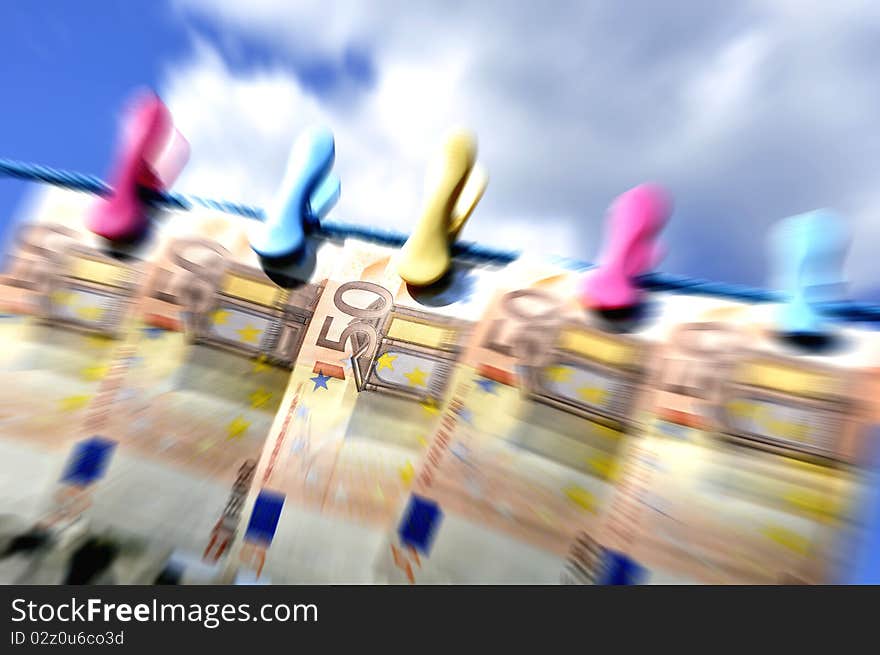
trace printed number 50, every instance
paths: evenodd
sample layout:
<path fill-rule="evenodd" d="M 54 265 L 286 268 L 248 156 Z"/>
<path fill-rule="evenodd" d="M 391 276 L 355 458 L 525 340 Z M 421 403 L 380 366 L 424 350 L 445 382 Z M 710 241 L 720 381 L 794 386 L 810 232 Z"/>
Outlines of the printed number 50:
<path fill-rule="evenodd" d="M 390 292 L 384 288 L 373 283 L 361 281 L 352 281 L 343 284 L 337 289 L 334 295 L 334 304 L 339 311 L 355 319 L 370 320 L 384 317 L 390 310 L 393 304 L 393 298 Z M 352 357 L 357 358 L 373 353 L 378 343 L 378 335 L 376 329 L 368 323 L 352 322 L 343 330 L 338 340 L 327 339 L 334 318 L 333 316 L 326 316 L 316 342 L 317 345 L 344 353 L 346 341 L 352 340 Z M 361 291 L 375 294 L 378 298 L 366 307 L 356 307 L 346 302 L 344 298 L 345 294 L 352 291 Z M 366 343 L 358 344 L 358 340 L 351 338 L 356 334 L 363 335 L 366 339 Z"/>

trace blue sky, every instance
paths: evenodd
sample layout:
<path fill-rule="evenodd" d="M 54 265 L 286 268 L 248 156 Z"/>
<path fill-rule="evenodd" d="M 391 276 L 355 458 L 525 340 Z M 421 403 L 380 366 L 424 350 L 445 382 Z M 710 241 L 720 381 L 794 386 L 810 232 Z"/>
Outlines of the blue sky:
<path fill-rule="evenodd" d="M 94 2 L 74 3 L 50 0 L 37 3 L 11 2 L 0 4 L 0 26 L 4 65 L 0 67 L 0 84 L 5 91 L 0 128 L 1 156 L 104 175 L 113 152 L 116 135 L 116 118 L 120 105 L 133 88 L 142 84 L 155 85 L 163 65 L 183 55 L 189 46 L 186 33 L 163 4 L 140 0 L 126 3 Z M 25 191 L 25 183 L 3 179 L 0 183 L 0 211 L 6 222 Z"/>
<path fill-rule="evenodd" d="M 1 157 L 107 176 L 115 147 L 118 112 L 133 90 L 141 85 L 159 89 L 164 71 L 192 51 L 192 34 L 196 31 L 214 43 L 223 44 L 223 37 L 212 25 L 196 16 L 183 17 L 165 2 L 150 0 L 129 0 L 125 2 L 44 0 L 38 3 L 10 2 L 0 4 L 0 31 L 5 65 L 0 67 L 0 80 L 6 100 L 0 122 Z M 347 55 L 343 73 L 317 58 L 300 62 L 253 39 L 241 39 L 223 49 L 225 58 L 237 71 L 280 65 L 297 75 L 305 87 L 321 95 L 332 89 L 335 80 L 344 75 L 354 75 L 368 83 L 371 75 L 368 60 L 355 50 Z M 4 227 L 28 188 L 24 182 L 0 178 L 0 218 Z"/>
<path fill-rule="evenodd" d="M 849 262 L 855 296 L 880 299 L 880 274 L 873 265 L 873 244 L 880 238 L 880 193 L 875 191 L 880 147 L 880 90 L 874 80 L 880 57 L 880 12 L 872 3 L 848 0 L 835 4 L 805 1 L 706 3 L 682 0 L 611 3 L 558 0 L 539 9 L 528 3 L 493 2 L 421 3 L 203 0 L 0 3 L 0 32 L 5 64 L 0 70 L 6 100 L 0 125 L 0 156 L 106 175 L 115 143 L 118 111 L 133 89 L 146 84 L 160 91 L 194 150 L 176 189 L 262 204 L 272 195 L 292 139 L 305 124 L 324 122 L 335 130 L 343 196 L 335 216 L 408 231 L 417 213 L 425 163 L 447 128 L 462 124 L 475 129 L 492 180 L 485 198 L 464 234 L 466 238 L 590 259 L 598 253 L 603 212 L 616 193 L 650 178 L 666 185 L 676 198 L 676 212 L 665 234 L 669 251 L 662 270 L 765 286 L 769 267 L 765 237 L 771 224 L 787 215 L 823 206 L 836 207 L 850 220 L 857 238 Z M 26 184 L 0 179 L 0 210 L 5 221 L 22 199 Z"/>

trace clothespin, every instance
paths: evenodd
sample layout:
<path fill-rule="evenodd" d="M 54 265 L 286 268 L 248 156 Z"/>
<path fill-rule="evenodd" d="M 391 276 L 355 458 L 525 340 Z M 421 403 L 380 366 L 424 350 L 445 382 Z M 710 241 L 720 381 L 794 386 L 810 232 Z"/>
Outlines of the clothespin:
<path fill-rule="evenodd" d="M 827 322 L 818 307 L 819 303 L 839 301 L 845 298 L 845 282 L 843 267 L 850 241 L 849 232 L 843 220 L 832 211 L 823 209 L 785 218 L 772 230 L 771 241 L 776 268 L 776 284 L 786 299 L 778 314 L 778 329 L 783 336 L 798 338 L 825 338 L 829 336 Z"/>
<path fill-rule="evenodd" d="M 98 201 L 87 218 L 87 226 L 94 233 L 112 241 L 128 241 L 136 239 L 145 231 L 149 220 L 148 209 L 142 197 L 142 190 L 162 191 L 170 187 L 184 167 L 189 156 L 189 144 L 174 127 L 170 112 L 155 93 L 147 91 L 135 95 L 124 117 L 120 145 L 115 167 L 110 177 L 112 181 L 112 195 Z"/>
<path fill-rule="evenodd" d="M 637 277 L 651 270 L 662 257 L 662 250 L 657 240 L 660 231 L 669 219 L 672 208 L 671 199 L 664 189 L 654 184 L 642 184 L 620 195 L 611 206 L 606 221 L 605 245 L 597 269 L 587 274 L 581 288 L 580 301 L 584 307 L 599 311 L 630 309 L 638 305 L 641 297 L 641 291 L 634 282 Z"/>
<path fill-rule="evenodd" d="M 425 180 L 425 204 L 418 225 L 401 250 L 397 273 L 406 283 L 419 287 L 431 285 L 444 277 L 451 264 L 451 247 L 482 196 L 488 183 L 488 176 L 485 169 L 475 163 L 477 146 L 475 137 L 468 132 L 458 131 L 449 136 L 440 155 L 429 167 Z"/>
<path fill-rule="evenodd" d="M 341 185 L 339 177 L 331 171 L 335 158 L 335 146 L 333 133 L 327 128 L 311 128 L 302 133 L 293 144 L 282 182 L 262 224 L 255 227 L 250 236 L 250 247 L 260 256 L 271 259 L 280 259 L 298 256 L 304 248 L 306 233 L 317 226 L 319 222 L 335 205 L 340 195 Z"/>

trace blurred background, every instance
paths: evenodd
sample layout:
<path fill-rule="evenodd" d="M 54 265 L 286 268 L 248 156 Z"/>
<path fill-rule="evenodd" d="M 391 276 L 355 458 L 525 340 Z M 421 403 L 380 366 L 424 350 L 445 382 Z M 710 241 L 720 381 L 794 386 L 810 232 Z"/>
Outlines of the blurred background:
<path fill-rule="evenodd" d="M 827 206 L 845 217 L 854 236 L 846 271 L 854 299 L 880 302 L 880 280 L 874 252 L 880 239 L 880 198 L 874 176 L 880 156 L 880 88 L 875 82 L 880 56 L 880 5 L 858 0 L 706 3 L 694 0 L 430 2 L 249 0 L 137 0 L 117 2 L 43 0 L 0 5 L 1 82 L 5 100 L 0 128 L 0 157 L 106 177 L 112 164 L 123 107 L 138 86 L 157 90 L 191 147 L 191 158 L 174 191 L 265 207 L 280 184 L 293 138 L 311 124 L 333 129 L 343 197 L 331 216 L 340 220 L 410 233 L 419 215 L 425 165 L 452 126 L 474 130 L 492 182 L 462 237 L 493 246 L 596 260 L 605 210 L 618 194 L 649 179 L 668 188 L 676 204 L 665 233 L 665 272 L 755 286 L 768 286 L 771 226 L 784 217 Z M 218 515 L 202 512 L 203 526 L 165 518 L 225 504 L 237 468 L 211 467 L 215 479 L 198 491 L 152 493 L 198 485 L 200 474 L 180 474 L 184 459 L 167 444 L 181 443 L 194 470 L 259 456 L 288 381 L 288 369 L 273 371 L 264 388 L 245 389 L 266 366 L 242 346 L 225 360 L 202 344 L 190 347 L 181 327 L 145 327 L 130 358 L 52 323 L 27 332 L 14 304 L 4 331 L 9 360 L 0 425 L 50 479 L 68 448 L 46 453 L 72 435 L 73 414 L 87 407 L 113 363 L 143 367 L 156 378 L 129 376 L 115 432 L 144 438 L 143 452 L 167 464 L 160 484 L 140 451 L 117 458 L 103 499 L 106 518 L 137 523 L 142 538 L 84 532 L 85 546 L 73 556 L 104 566 L 118 557 L 149 563 L 149 580 L 162 581 L 176 557 L 198 573 L 200 550 Z M 856 580 L 877 579 L 878 497 L 875 468 L 821 467 L 707 446 L 703 454 L 658 434 L 658 490 L 694 482 L 669 501 L 635 499 L 668 518 L 670 506 L 687 517 L 697 492 L 706 493 L 758 535 L 761 547 L 809 554 L 807 533 L 831 531 L 837 511 L 872 540 L 855 556 L 841 547 L 831 553 Z M 586 473 L 599 498 L 614 486 L 610 462 L 620 453 L 589 444 L 591 460 L 568 442 L 585 441 L 585 422 L 531 409 L 510 384 L 510 413 L 486 402 L 497 383 L 485 378 L 474 389 L 473 406 L 491 418 L 517 416 L 517 425 L 485 428 L 512 449 L 534 446 L 537 472 L 553 457 L 599 471 Z M 409 403 L 410 416 L 370 389 L 359 398 L 351 429 L 314 427 L 351 448 L 356 490 L 373 490 L 380 465 L 400 489 L 408 489 L 414 473 L 368 439 L 411 427 L 412 452 L 387 448 L 396 457 L 421 456 L 436 405 Z M 379 564 L 398 576 L 399 554 L 382 526 L 367 549 L 360 528 L 346 532 L 344 553 L 322 573 L 349 580 L 373 574 L 374 546 L 388 557 Z M 314 515 L 287 510 L 291 522 L 278 552 L 279 576 L 291 561 L 311 575 L 312 559 L 325 554 Z M 835 439 L 844 429 L 793 411 L 776 396 L 740 413 L 768 434 L 819 427 Z M 794 370 L 772 369 L 763 383 L 783 397 L 784 382 L 811 361 L 779 344 L 770 313 L 746 316 L 774 356 L 790 358 Z M 447 516 L 447 561 L 484 574 L 471 551 L 489 556 L 463 512 L 460 524 Z M 43 186 L 0 177 L 0 232 L 5 237 Z M 866 330 L 841 343 L 862 347 L 830 355 L 843 368 L 879 370 L 879 333 Z M 338 412 L 343 426 L 353 405 L 320 400 L 330 378 L 306 357 L 293 357 L 316 400 L 315 417 Z M 682 522 L 682 532 L 666 537 L 676 547 L 709 535 L 701 547 L 728 557 L 726 540 Z M 41 547 L 47 535 L 28 532 L 24 520 L 8 529 L 7 556 Z M 1 482 L 18 494 L 21 473 L 37 480 L 36 468 L 5 456 Z M 232 399 L 258 412 L 247 453 L 228 447 L 249 425 Z M 68 562 L 59 556 L 40 565 L 23 564 L 10 574 L 56 576 Z M 590 491 L 569 485 L 553 507 L 592 506 Z M 684 321 L 699 302 L 683 295 L 665 305 L 665 316 Z M 302 433 L 290 451 L 311 445 L 311 409 L 297 408 Z M 155 412 L 157 422 L 127 426 L 130 406 Z M 486 472 L 503 459 L 489 448 L 472 467 Z M 389 258 L 384 255 L 354 275 L 383 276 Z M 624 392 L 584 384 L 576 393 L 599 398 Z M 485 309 L 475 303 L 452 317 L 476 322 Z M 874 401 L 864 385 L 854 384 L 839 395 Z M 560 554 L 554 550 L 539 573 L 556 575 Z M 770 579 L 775 582 L 801 579 L 793 567 Z M 711 307 L 719 321 L 736 319 L 729 308 Z M 695 358 L 690 351 L 671 355 L 672 367 Z M 585 539 L 575 549 L 595 554 L 600 546 Z M 77 308 L 96 317 L 108 311 L 103 305 Z M 41 216 L 66 220 L 51 202 Z M 327 448 L 327 470 L 336 475 L 337 457 Z M 147 529 L 148 521 L 168 523 L 167 534 Z M 339 527 L 329 521 L 323 534 L 330 543 Z M 116 442 L 87 442 L 105 454 Z M 521 550 L 521 562 L 536 564 L 532 551 Z M 228 333 L 261 331 L 246 323 Z M 147 498 L 137 514 L 129 498 Z M 794 278 L 808 269 L 795 257 Z M 294 483 L 313 479 L 297 468 Z M 349 503 L 341 490 L 332 502 Z M 11 491 L 5 502 L 19 511 Z M 662 532 L 648 525 L 649 539 Z"/>

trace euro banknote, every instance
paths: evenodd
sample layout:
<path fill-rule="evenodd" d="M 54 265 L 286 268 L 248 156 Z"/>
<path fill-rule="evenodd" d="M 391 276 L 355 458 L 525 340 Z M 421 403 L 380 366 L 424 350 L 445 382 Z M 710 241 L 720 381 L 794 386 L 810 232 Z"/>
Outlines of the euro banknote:
<path fill-rule="evenodd" d="M 257 469 L 253 498 L 249 501 L 250 523 L 243 542 L 235 575 L 238 581 L 307 582 L 372 582 L 372 563 L 383 539 L 387 522 L 396 514 L 411 485 L 419 458 L 445 405 L 458 359 L 474 322 L 497 284 L 499 269 L 459 264 L 447 279 L 431 289 L 419 292 L 409 289 L 396 273 L 395 250 L 350 242 L 346 244 L 345 263 L 337 269 L 319 301 L 272 432 Z"/>
<path fill-rule="evenodd" d="M 746 583 L 830 583 L 842 581 L 852 545 L 862 537 L 858 511 L 866 495 L 870 474 L 870 434 L 877 417 L 876 394 L 878 340 L 872 331 L 838 327 L 839 349 L 812 354 L 779 338 L 773 326 L 773 306 L 741 306 L 709 309 L 697 321 L 678 324 L 653 361 L 653 373 L 640 407 L 647 419 L 642 436 L 627 455 L 602 534 L 593 547 L 621 554 L 632 564 L 633 576 L 643 582 Z"/>
<path fill-rule="evenodd" d="M 571 303 L 580 274 L 546 271 L 524 287 L 503 292 L 488 309 L 461 361 L 465 372 L 418 471 L 408 505 L 390 531 L 387 548 L 377 562 L 378 574 L 395 583 L 586 583 L 698 581 L 752 582 L 765 580 L 770 569 L 776 579 L 827 580 L 830 555 L 856 530 L 852 514 L 865 484 L 858 434 L 866 422 L 866 385 L 846 381 L 853 367 L 871 371 L 877 345 L 871 333 L 850 329 L 843 355 L 815 355 L 820 369 L 838 370 L 820 383 L 844 405 L 810 397 L 785 397 L 766 388 L 768 360 L 776 362 L 769 378 L 803 385 L 796 371 L 810 368 L 798 350 L 779 346 L 768 309 L 707 297 L 667 293 L 650 294 L 640 319 L 621 322 L 585 311 Z M 675 556 L 695 566 L 712 557 L 737 559 L 739 570 L 688 577 L 654 562 L 657 540 L 689 553 Z M 733 383 L 757 375 L 765 381 L 756 387 Z M 762 353 L 755 335 L 760 332 L 769 346 Z M 739 343 L 730 331 L 743 331 Z"/>
<path fill-rule="evenodd" d="M 523 260 L 507 269 L 506 284 L 498 289 L 464 352 L 452 397 L 418 469 L 412 492 L 389 532 L 389 538 L 376 563 L 377 576 L 391 583 L 552 583 L 558 581 L 570 543 L 579 529 L 591 531 L 608 496 L 618 453 L 629 432 L 630 411 L 641 382 L 641 366 L 647 342 L 635 336 L 603 333 L 583 318 L 570 293 L 579 277 L 575 271 Z"/>
<path fill-rule="evenodd" d="M 124 303 L 98 305 L 88 317 L 104 330 L 96 333 L 51 314 L 38 316 L 40 330 L 48 330 L 47 344 L 71 344 L 60 358 L 38 361 L 40 376 L 74 376 L 70 369 L 77 365 L 91 386 L 80 382 L 74 393 L 61 388 L 63 416 L 37 408 L 30 413 L 42 424 L 33 432 L 46 441 L 54 457 L 46 457 L 46 446 L 35 451 L 47 474 L 29 484 L 36 498 L 35 530 L 48 531 L 55 539 L 73 525 L 88 524 L 87 534 L 101 534 L 113 544 L 141 542 L 140 553 L 164 548 L 172 569 L 197 570 L 202 577 L 213 575 L 210 565 L 223 556 L 237 529 L 237 498 L 243 498 L 320 288 L 320 275 L 339 258 L 330 253 L 340 244 L 323 243 L 311 261 L 267 274 L 249 247 L 244 220 L 206 211 L 158 224 L 153 236 L 121 262 L 95 247 L 84 249 L 91 238 L 83 229 L 61 247 L 53 244 L 45 250 L 64 260 L 74 288 L 51 289 L 50 298 L 63 319 L 65 310 L 80 319 L 84 283 L 100 300 L 124 288 Z M 68 216 L 68 224 L 81 224 L 84 210 Z M 137 284 L 129 283 L 137 270 Z"/>
<path fill-rule="evenodd" d="M 125 337 L 127 316 L 143 280 L 143 262 L 116 252 L 106 252 L 84 227 L 82 218 L 91 201 L 82 193 L 52 191 L 16 228 L 0 282 L 0 297 L 5 317 L 0 323 L 3 356 L 0 391 L 0 443 L 3 450 L 4 483 L 0 511 L 27 521 L 36 521 L 43 510 L 47 483 L 62 468 L 67 440 L 76 425 L 85 419 L 89 399 L 97 393 L 113 358 L 116 345 Z"/>

